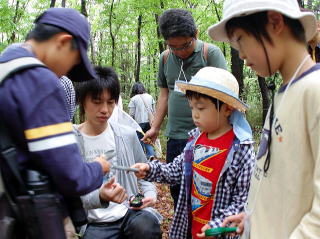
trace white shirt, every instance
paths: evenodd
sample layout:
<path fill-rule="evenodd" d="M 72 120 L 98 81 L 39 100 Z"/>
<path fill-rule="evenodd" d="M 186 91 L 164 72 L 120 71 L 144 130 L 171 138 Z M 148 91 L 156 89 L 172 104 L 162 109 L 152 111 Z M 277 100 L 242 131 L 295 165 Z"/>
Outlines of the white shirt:
<path fill-rule="evenodd" d="M 114 133 L 110 126 L 108 125 L 107 129 L 99 135 L 95 136 L 90 136 L 82 133 L 84 141 L 85 157 L 87 162 L 90 162 L 100 155 L 112 150 L 116 150 L 114 135 Z M 125 205 L 111 202 L 110 203 L 108 208 L 92 209 L 88 210 L 88 218 L 89 222 L 112 222 L 117 220 L 123 217 L 126 213 L 128 209 Z M 111 170 L 110 173 L 105 176 L 104 181 L 105 183 L 111 177 L 117 174 L 116 170 Z M 117 164 L 117 157 L 113 157 L 107 160 L 113 165 Z"/>

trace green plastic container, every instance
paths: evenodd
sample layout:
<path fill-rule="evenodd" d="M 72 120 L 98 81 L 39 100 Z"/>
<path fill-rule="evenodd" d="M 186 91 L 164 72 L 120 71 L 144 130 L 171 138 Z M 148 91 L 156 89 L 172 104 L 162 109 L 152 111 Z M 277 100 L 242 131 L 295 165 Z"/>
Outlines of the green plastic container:
<path fill-rule="evenodd" d="M 217 227 L 219 228 L 215 228 L 207 229 L 205 232 L 205 236 L 215 236 L 227 233 L 236 232 L 237 228 L 238 227 Z"/>

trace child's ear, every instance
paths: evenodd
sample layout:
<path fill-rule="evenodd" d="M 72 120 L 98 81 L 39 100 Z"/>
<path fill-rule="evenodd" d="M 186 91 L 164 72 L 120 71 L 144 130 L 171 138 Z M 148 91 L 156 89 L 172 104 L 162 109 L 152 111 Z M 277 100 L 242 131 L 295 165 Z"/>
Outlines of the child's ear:
<path fill-rule="evenodd" d="M 267 15 L 269 24 L 270 24 L 271 28 L 270 30 L 277 34 L 279 34 L 283 29 L 285 24 L 284 23 L 283 15 L 280 13 L 273 11 L 268 11 Z"/>
<path fill-rule="evenodd" d="M 65 45 L 70 43 L 71 45 L 71 41 L 73 37 L 69 34 L 65 33 L 60 33 L 56 35 L 56 40 L 58 44 L 59 48 L 60 47 L 66 46 Z"/>
<path fill-rule="evenodd" d="M 225 113 L 224 111 L 226 117 L 229 117 L 232 113 L 234 111 L 234 107 L 230 106 L 226 104 L 224 105 L 226 105 L 225 109 Z"/>

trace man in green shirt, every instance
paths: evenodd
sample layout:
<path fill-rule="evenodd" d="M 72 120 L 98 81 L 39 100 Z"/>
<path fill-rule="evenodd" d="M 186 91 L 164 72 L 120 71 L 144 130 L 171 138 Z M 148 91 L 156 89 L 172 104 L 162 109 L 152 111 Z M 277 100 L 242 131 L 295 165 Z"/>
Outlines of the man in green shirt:
<path fill-rule="evenodd" d="M 164 38 L 169 49 L 161 53 L 160 59 L 158 77 L 158 85 L 160 88 L 160 94 L 158 99 L 156 112 L 154 121 L 151 128 L 146 134 L 143 140 L 151 138 L 154 142 L 158 135 L 163 121 L 166 115 L 168 115 L 168 120 L 166 128 L 166 136 L 168 137 L 167 146 L 167 153 L 166 157 L 167 163 L 172 162 L 174 158 L 182 152 L 188 139 L 188 132 L 195 127 L 193 122 L 190 108 L 187 100 L 184 94 L 175 90 L 175 82 L 178 80 L 190 81 L 191 77 L 195 75 L 200 69 L 206 66 L 212 66 L 226 69 L 226 61 L 221 51 L 217 46 L 203 42 L 197 39 L 198 31 L 191 13 L 182 9 L 171 9 L 164 12 L 159 19 L 159 23 L 160 31 Z M 174 208 L 176 205 L 180 189 L 180 185 L 170 187 L 171 194 L 174 200 Z"/>

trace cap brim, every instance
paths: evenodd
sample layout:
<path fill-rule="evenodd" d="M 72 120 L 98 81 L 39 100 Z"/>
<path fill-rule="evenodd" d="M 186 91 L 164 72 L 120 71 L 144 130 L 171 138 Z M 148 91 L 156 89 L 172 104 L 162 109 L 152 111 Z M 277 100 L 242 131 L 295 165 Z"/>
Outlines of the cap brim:
<path fill-rule="evenodd" d="M 78 41 L 78 45 L 80 53 L 81 61 L 81 63 L 73 67 L 67 75 L 72 81 L 79 82 L 90 80 L 96 78 L 96 75 L 92 65 L 89 60 L 87 53 L 87 51 L 83 45 Z"/>
<path fill-rule="evenodd" d="M 301 20 L 300 21 L 304 29 L 305 29 L 305 36 L 307 41 L 311 40 L 315 34 L 316 32 L 316 19 L 313 13 L 309 12 L 287 12 L 282 9 L 275 9 L 270 7 L 266 7 L 259 9 L 255 9 L 251 11 L 246 10 L 244 11 L 239 11 L 235 14 L 229 16 L 225 18 L 221 21 L 220 22 L 213 25 L 208 28 L 208 34 L 214 41 L 228 42 L 230 41 L 227 35 L 227 33 L 225 27 L 226 24 L 230 19 L 238 17 L 252 14 L 257 12 L 268 11 L 277 11 L 284 15 L 293 19 Z"/>
<path fill-rule="evenodd" d="M 229 95 L 224 92 L 207 87 L 194 84 L 186 82 L 176 82 L 177 85 L 180 90 L 184 93 L 188 90 L 194 91 L 203 94 L 210 96 L 217 99 L 238 110 L 241 112 L 245 112 L 249 107 L 241 101 L 238 99 L 234 97 Z"/>

